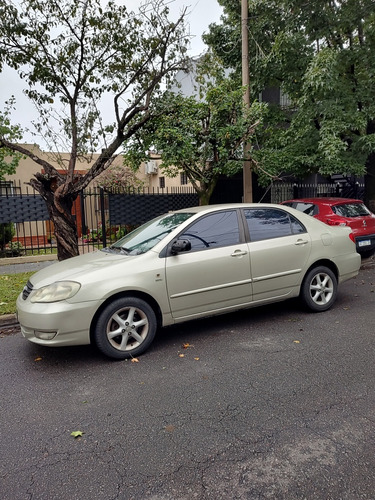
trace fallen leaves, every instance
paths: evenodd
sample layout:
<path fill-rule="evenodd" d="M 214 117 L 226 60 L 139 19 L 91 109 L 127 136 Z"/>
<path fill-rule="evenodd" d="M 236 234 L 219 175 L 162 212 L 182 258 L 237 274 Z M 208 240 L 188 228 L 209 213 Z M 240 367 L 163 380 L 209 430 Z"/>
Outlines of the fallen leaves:
<path fill-rule="evenodd" d="M 195 346 L 187 342 L 186 342 L 182 344 L 182 348 L 186 350 L 194 347 Z M 178 357 L 180 358 L 184 358 L 187 356 L 179 351 L 178 352 Z M 200 359 L 200 358 L 196 356 L 193 358 L 195 361 L 199 361 Z"/>
<path fill-rule="evenodd" d="M 72 431 L 70 435 L 75 438 L 78 438 L 83 436 L 83 432 L 81 431 Z"/>
<path fill-rule="evenodd" d="M 181 346 L 185 349 L 187 349 L 191 347 L 193 347 L 195 346 L 188 343 L 185 343 Z"/>

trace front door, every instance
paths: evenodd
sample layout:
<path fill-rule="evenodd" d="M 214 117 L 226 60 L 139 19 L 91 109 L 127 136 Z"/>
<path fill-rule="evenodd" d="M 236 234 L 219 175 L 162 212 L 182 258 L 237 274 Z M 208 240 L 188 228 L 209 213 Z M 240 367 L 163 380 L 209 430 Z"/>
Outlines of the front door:
<path fill-rule="evenodd" d="M 186 229 L 179 237 L 191 242 L 191 250 L 167 257 L 166 262 L 166 273 L 167 287 L 172 314 L 175 319 L 185 319 L 207 314 L 241 305 L 250 304 L 252 297 L 252 289 L 250 275 L 250 262 L 248 246 L 244 239 L 236 210 L 226 210 L 203 216 Z"/>

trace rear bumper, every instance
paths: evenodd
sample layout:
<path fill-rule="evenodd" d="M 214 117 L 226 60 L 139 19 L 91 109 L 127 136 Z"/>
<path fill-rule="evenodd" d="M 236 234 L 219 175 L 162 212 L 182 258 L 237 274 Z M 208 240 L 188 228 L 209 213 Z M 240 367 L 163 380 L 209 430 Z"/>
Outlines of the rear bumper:
<path fill-rule="evenodd" d="M 368 235 L 360 236 L 355 238 L 356 244 L 356 249 L 359 254 L 374 252 L 375 250 L 375 234 L 370 234 Z"/>

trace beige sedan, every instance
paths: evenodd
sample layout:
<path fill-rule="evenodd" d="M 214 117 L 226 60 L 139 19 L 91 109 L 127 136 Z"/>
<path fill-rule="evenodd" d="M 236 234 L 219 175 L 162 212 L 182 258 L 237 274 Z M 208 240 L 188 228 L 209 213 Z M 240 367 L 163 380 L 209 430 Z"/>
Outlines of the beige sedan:
<path fill-rule="evenodd" d="M 227 204 L 223 205 L 195 207 L 169 213 L 154 219 L 124 237 L 108 248 L 57 263 L 42 270 L 32 276 L 17 301 L 18 317 L 24 337 L 35 343 L 47 346 L 81 345 L 94 343 L 103 354 L 115 359 L 124 359 L 140 355 L 149 347 L 159 327 L 202 317 L 284 300 L 299 296 L 309 309 L 317 312 L 324 311 L 331 307 L 336 299 L 338 284 L 357 275 L 360 267 L 360 257 L 356 250 L 353 234 L 349 227 L 331 227 L 289 207 L 269 204 Z"/>

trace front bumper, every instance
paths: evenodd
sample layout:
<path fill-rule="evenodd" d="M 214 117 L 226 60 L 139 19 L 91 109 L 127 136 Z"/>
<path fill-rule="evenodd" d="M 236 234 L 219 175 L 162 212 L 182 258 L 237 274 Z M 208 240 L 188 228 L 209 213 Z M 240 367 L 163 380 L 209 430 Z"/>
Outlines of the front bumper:
<path fill-rule="evenodd" d="M 22 335 L 30 341 L 41 345 L 50 346 L 64 346 L 85 345 L 90 344 L 90 327 L 91 321 L 96 311 L 100 304 L 93 302 L 69 303 L 65 301 L 50 303 L 32 303 L 27 300 L 23 300 L 20 295 L 17 300 L 17 315 L 21 330 Z"/>

